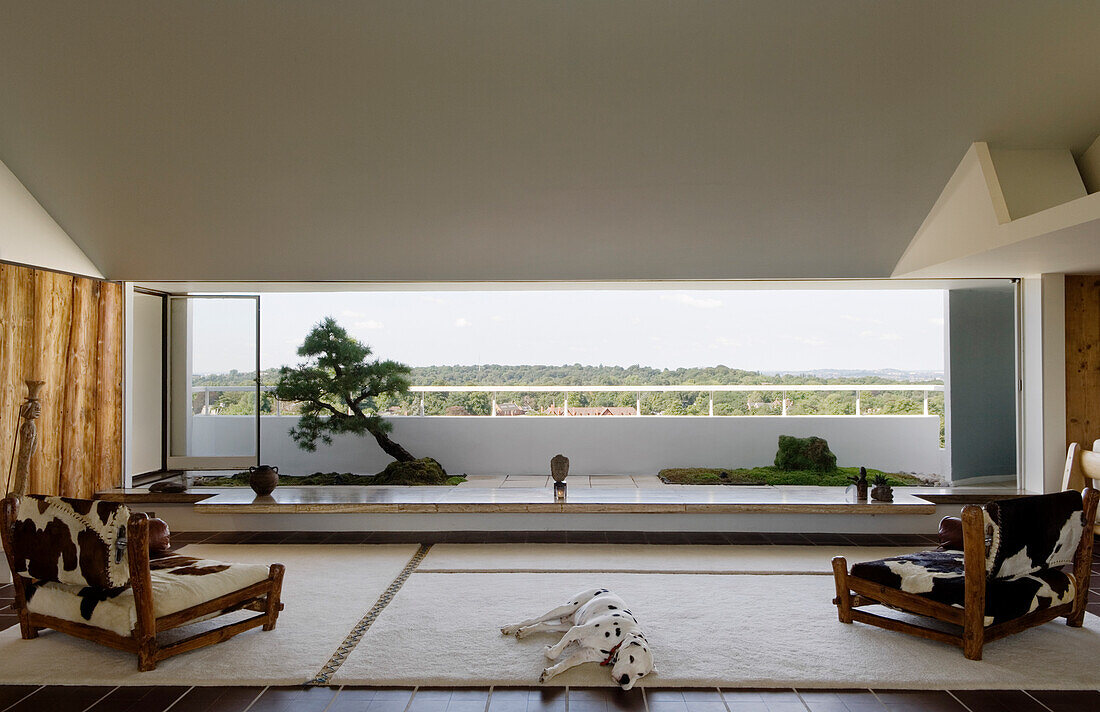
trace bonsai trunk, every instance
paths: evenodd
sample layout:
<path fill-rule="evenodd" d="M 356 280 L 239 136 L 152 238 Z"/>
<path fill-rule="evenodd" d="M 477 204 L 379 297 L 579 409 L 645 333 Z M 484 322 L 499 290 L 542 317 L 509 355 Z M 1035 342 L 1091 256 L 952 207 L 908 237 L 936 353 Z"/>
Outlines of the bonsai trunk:
<path fill-rule="evenodd" d="M 370 432 L 376 440 L 381 449 L 396 460 L 402 462 L 410 462 L 417 459 L 399 444 L 390 439 L 384 431 L 371 428 Z"/>

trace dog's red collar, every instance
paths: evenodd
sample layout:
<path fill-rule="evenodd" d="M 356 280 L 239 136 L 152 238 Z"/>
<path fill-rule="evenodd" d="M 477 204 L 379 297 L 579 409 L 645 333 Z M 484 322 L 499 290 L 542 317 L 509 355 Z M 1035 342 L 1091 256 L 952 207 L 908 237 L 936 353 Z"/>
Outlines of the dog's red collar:
<path fill-rule="evenodd" d="M 613 647 L 608 652 L 608 656 L 604 661 L 599 664 L 602 666 L 606 666 L 613 663 L 619 649 L 622 645 L 622 641 L 621 641 Z"/>

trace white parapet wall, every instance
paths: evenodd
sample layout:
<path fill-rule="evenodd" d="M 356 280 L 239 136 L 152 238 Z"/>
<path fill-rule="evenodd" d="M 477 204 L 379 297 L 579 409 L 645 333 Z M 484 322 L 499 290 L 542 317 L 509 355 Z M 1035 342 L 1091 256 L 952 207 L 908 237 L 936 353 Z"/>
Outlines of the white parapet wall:
<path fill-rule="evenodd" d="M 943 451 L 939 446 L 939 416 L 702 416 L 486 417 L 412 416 L 387 418 L 394 425 L 391 437 L 417 456 L 434 456 L 451 474 L 548 474 L 550 458 L 560 452 L 570 458 L 570 473 L 585 475 L 612 474 L 651 474 L 668 467 L 713 466 L 735 468 L 772 464 L 779 435 L 818 436 L 827 439 L 841 466 L 865 466 L 886 471 L 938 474 L 944 473 Z M 266 416 L 261 419 L 261 460 L 290 475 L 332 471 L 368 474 L 380 471 L 390 460 L 369 437 L 342 436 L 310 453 L 299 449 L 288 434 L 298 418 L 291 416 Z M 254 419 L 247 416 L 196 416 L 193 421 L 192 452 L 207 456 L 228 456 L 253 450 Z"/>

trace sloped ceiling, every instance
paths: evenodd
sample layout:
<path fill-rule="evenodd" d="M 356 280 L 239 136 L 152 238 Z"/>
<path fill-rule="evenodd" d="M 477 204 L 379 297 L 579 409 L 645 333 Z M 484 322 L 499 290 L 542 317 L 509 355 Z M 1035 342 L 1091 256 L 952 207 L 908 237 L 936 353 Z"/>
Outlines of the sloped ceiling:
<path fill-rule="evenodd" d="M 1060 147 L 1082 152 L 1100 129 L 1100 2 L 787 2 L 663 3 L 519 0 L 503 2 L 124 2 L 4 2 L 0 6 L 0 158 L 109 278 L 140 280 L 525 280 L 887 277 L 973 140 L 1006 147 Z"/>

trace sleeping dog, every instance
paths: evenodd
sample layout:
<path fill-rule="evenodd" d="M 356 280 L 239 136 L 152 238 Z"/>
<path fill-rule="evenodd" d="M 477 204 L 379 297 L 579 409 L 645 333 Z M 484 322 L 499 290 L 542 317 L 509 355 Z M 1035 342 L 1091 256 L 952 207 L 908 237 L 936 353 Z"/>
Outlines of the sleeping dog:
<path fill-rule="evenodd" d="M 569 647 L 569 655 L 555 664 L 543 670 L 538 682 L 545 682 L 567 669 L 586 662 L 598 662 L 604 666 L 610 666 L 612 679 L 625 690 L 630 690 L 638 680 L 654 670 L 652 653 L 637 621 L 620 598 L 606 589 L 600 588 L 585 591 L 574 596 L 569 602 L 554 609 L 541 616 L 501 628 L 502 634 L 522 638 L 537 632 L 566 632 L 555 646 L 547 646 L 545 653 L 548 659 L 558 660 Z"/>

